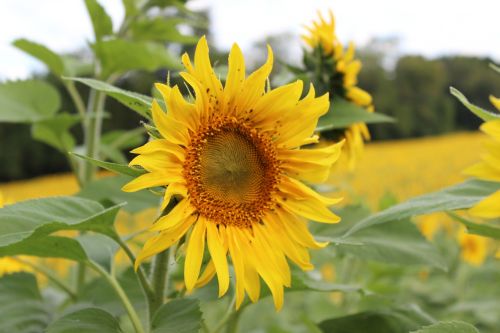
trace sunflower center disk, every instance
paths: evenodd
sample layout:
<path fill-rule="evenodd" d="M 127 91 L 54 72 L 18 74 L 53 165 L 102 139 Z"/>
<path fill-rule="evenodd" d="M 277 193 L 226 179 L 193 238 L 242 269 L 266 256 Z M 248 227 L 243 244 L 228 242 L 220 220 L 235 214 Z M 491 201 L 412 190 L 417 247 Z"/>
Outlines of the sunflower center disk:
<path fill-rule="evenodd" d="M 277 185 L 279 174 L 279 165 L 273 145 L 270 139 L 247 126 L 233 121 L 227 121 L 203 128 L 193 137 L 187 152 L 187 157 L 184 167 L 188 190 L 191 201 L 201 215 L 218 224 L 231 225 L 243 227 L 249 227 L 254 223 L 259 222 L 265 210 L 273 206 L 272 195 Z"/>

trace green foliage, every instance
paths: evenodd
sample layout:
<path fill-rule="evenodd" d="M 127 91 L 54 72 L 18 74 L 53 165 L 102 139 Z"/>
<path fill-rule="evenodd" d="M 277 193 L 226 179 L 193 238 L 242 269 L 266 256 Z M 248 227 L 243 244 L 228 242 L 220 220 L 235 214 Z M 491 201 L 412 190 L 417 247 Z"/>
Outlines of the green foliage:
<path fill-rule="evenodd" d="M 22 38 L 24 39 L 18 39 L 13 42 L 14 46 L 36 58 L 44 63 L 54 74 L 59 76 L 63 75 L 65 71 L 65 67 L 63 59 L 57 54 L 45 46 L 41 44 L 29 40 Z"/>
<path fill-rule="evenodd" d="M 114 98 L 118 101 L 131 109 L 135 111 L 142 116 L 147 119 L 151 119 L 150 110 L 152 102 L 152 98 L 135 92 L 127 91 L 104 82 L 98 80 L 85 78 L 64 78 L 67 80 L 71 80 L 75 81 L 80 82 L 96 90 L 101 91 Z"/>
<path fill-rule="evenodd" d="M 27 123 L 34 122 L 51 117 L 56 113 L 60 106 L 60 99 L 58 91 L 48 83 L 36 80 L 28 80 L 26 81 L 13 81 L 0 84 L 0 122 Z"/>
<path fill-rule="evenodd" d="M 472 234 L 489 237 L 500 241 L 500 227 L 494 225 L 493 223 L 489 224 L 482 224 L 473 222 L 463 217 L 457 215 L 451 212 L 447 213 L 453 218 L 467 227 L 467 231 Z"/>
<path fill-rule="evenodd" d="M 388 309 L 377 311 L 368 311 L 342 317 L 326 320 L 319 324 L 321 331 L 327 333 L 363 333 L 367 332 L 374 333 L 396 333 L 407 332 L 418 328 L 423 325 L 429 324 L 428 320 L 422 317 L 417 313 L 411 309 Z"/>
<path fill-rule="evenodd" d="M 33 124 L 32 129 L 32 135 L 34 139 L 45 143 L 64 153 L 65 153 L 74 149 L 76 143 L 75 139 L 71 133 L 70 128 L 77 124 L 81 120 L 80 117 L 72 114 L 62 113 L 49 118 L 43 119 Z"/>
<path fill-rule="evenodd" d="M 449 322 L 440 322 L 423 328 L 416 331 L 410 333 L 479 333 L 479 331 L 473 326 L 467 323 L 463 322 L 455 321 Z"/>
<path fill-rule="evenodd" d="M 85 185 L 77 195 L 81 197 L 101 202 L 104 204 L 109 203 L 115 204 L 127 202 L 123 209 L 131 213 L 137 213 L 151 207 L 156 207 L 161 199 L 149 191 L 142 191 L 130 193 L 124 192 L 121 189 L 124 185 L 132 180 L 130 176 L 120 175 L 122 176 L 107 177 L 97 180 Z"/>
<path fill-rule="evenodd" d="M 164 304 L 154 315 L 152 323 L 152 333 L 198 333 L 201 327 L 202 313 L 199 307 L 199 301 L 192 299 L 176 299 Z"/>
<path fill-rule="evenodd" d="M 469 100 L 458 90 L 452 87 L 450 87 L 450 91 L 452 95 L 453 95 L 465 106 L 473 113 L 484 121 L 494 120 L 496 119 L 500 119 L 500 113 L 496 113 L 494 112 L 488 111 L 469 102 Z"/>
<path fill-rule="evenodd" d="M 113 32 L 112 20 L 101 5 L 95 0 L 85 0 L 85 4 L 91 20 L 93 27 L 96 41 L 100 41 L 103 37 L 111 35 Z"/>
<path fill-rule="evenodd" d="M 499 183 L 474 180 L 470 180 L 463 183 L 432 193 L 413 198 L 403 203 L 393 206 L 386 210 L 370 216 L 356 224 L 351 229 L 347 231 L 344 237 L 348 237 L 361 230 L 375 225 L 408 218 L 413 216 L 435 212 L 450 210 L 455 210 L 469 208 L 487 196 L 500 189 Z"/>
<path fill-rule="evenodd" d="M 0 210 L 0 256 L 9 256 L 23 254 L 44 257 L 58 257 L 81 261 L 89 257 L 80 243 L 75 239 L 50 235 L 58 231 L 67 230 L 92 231 L 113 238 L 117 237 L 113 227 L 115 217 L 121 205 L 114 206 L 106 209 L 97 202 L 86 199 L 74 197 L 53 197 L 26 201 L 7 206 Z"/>
<path fill-rule="evenodd" d="M 97 332 L 108 333 L 122 333 L 119 323 L 110 313 L 98 308 L 86 308 L 68 314 L 58 319 L 47 328 L 47 333 L 69 333 L 77 331 L 83 333 L 93 333 Z"/>
<path fill-rule="evenodd" d="M 146 172 L 145 170 L 116 163 L 102 161 L 85 156 L 74 153 L 71 154 L 75 156 L 85 160 L 96 166 L 100 167 L 113 172 L 134 177 L 138 177 Z"/>
<path fill-rule="evenodd" d="M 143 41 L 130 41 L 122 39 L 111 39 L 98 42 L 94 45 L 94 49 L 97 56 L 100 60 L 103 68 L 103 75 L 108 76 L 115 73 L 122 73 L 131 70 L 143 70 L 152 71 L 164 67 L 171 69 L 180 69 L 180 64 L 178 58 L 170 53 L 163 45 L 151 42 Z"/>
<path fill-rule="evenodd" d="M 317 129 L 319 132 L 335 129 L 345 128 L 353 124 L 362 122 L 370 124 L 371 123 L 382 123 L 393 122 L 394 119 L 383 114 L 377 113 L 372 113 L 367 111 L 363 108 L 356 105 L 338 96 L 334 96 L 330 106 L 330 110 L 323 116 L 319 119 Z"/>
<path fill-rule="evenodd" d="M 186 19 L 178 17 L 166 18 L 161 18 L 159 17 L 154 19 L 146 19 L 135 21 L 131 28 L 132 37 L 137 40 L 150 40 L 181 43 L 186 44 L 194 44 L 198 41 L 198 37 L 194 36 L 189 36 L 181 34 L 176 28 L 177 25 L 184 24 L 188 22 Z"/>
<path fill-rule="evenodd" d="M 0 277 L 0 312 L 2 315 L 2 320 L 0 320 L 0 332 L 12 332 L 35 333 L 42 332 L 50 320 L 51 316 L 50 311 L 50 307 L 45 304 L 40 293 L 35 277 L 33 275 L 25 273 L 17 273 Z"/>

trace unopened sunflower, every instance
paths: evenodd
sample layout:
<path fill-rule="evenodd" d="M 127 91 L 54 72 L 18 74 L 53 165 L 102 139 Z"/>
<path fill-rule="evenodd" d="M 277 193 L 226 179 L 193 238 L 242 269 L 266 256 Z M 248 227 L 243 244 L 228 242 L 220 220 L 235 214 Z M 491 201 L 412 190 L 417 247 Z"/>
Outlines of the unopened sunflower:
<path fill-rule="evenodd" d="M 207 42 L 203 36 L 197 45 L 193 65 L 186 53 L 182 58 L 186 71 L 180 74 L 195 92 L 194 103 L 186 101 L 176 86 L 155 85 L 163 96 L 168 111 L 164 112 L 158 102 L 154 101 L 152 107 L 153 121 L 162 137 L 132 151 L 138 155 L 129 164 L 141 166 L 148 172 L 124 186 L 124 191 L 135 191 L 151 187 L 166 186 L 163 209 L 174 195 L 178 203 L 169 213 L 158 220 L 150 230 L 160 232 L 147 241 L 137 259 L 136 266 L 146 259 L 165 250 L 186 235 L 186 255 L 184 269 L 184 280 L 188 291 L 209 281 L 216 273 L 218 280 L 220 297 L 228 290 L 230 278 L 227 256 L 231 258 L 236 280 L 236 306 L 240 307 L 246 292 L 252 301 L 257 301 L 260 294 L 260 277 L 269 286 L 277 309 L 282 307 L 285 288 L 291 285 L 291 276 L 287 258 L 305 270 L 313 269 L 307 248 L 321 248 L 327 244 L 315 242 L 307 227 L 307 220 L 336 224 L 340 219 L 327 207 L 340 201 L 322 196 L 303 183 L 320 183 L 327 178 L 332 165 L 339 158 L 342 142 L 319 149 L 301 149 L 301 146 L 318 142 L 318 137 L 313 134 L 319 117 L 328 111 L 329 103 L 328 94 L 316 98 L 313 86 L 302 100 L 303 82 L 298 81 L 266 92 L 265 86 L 273 65 L 273 54 L 269 47 L 267 62 L 246 78 L 244 59 L 239 47 L 235 43 L 229 55 L 229 68 L 224 87 L 214 72 L 210 62 Z M 200 273 L 206 247 L 211 257 L 201 278 Z"/>
<path fill-rule="evenodd" d="M 482 161 L 465 170 L 466 174 L 485 180 L 500 182 L 500 120 L 494 120 L 482 124 L 481 130 L 493 139 L 486 145 L 487 153 L 482 156 Z M 477 204 L 468 211 L 475 216 L 485 218 L 496 218 L 500 217 L 500 191 L 497 191 Z M 500 102 L 498 105 L 500 110 Z"/>
<path fill-rule="evenodd" d="M 332 96 L 336 95 L 346 99 L 370 112 L 375 111 L 372 102 L 372 98 L 370 94 L 357 86 L 357 78 L 362 66 L 361 60 L 355 59 L 355 47 L 353 43 L 349 43 L 348 47 L 345 50 L 343 45 L 339 40 L 335 32 L 335 22 L 333 14 L 330 10 L 328 21 L 318 12 L 319 20 L 313 21 L 311 27 L 306 27 L 308 33 L 302 36 L 303 40 L 312 48 L 315 53 L 312 61 L 305 61 L 307 66 L 309 62 L 312 62 L 314 68 L 320 75 L 314 78 L 325 91 L 329 91 Z M 355 123 L 346 128 L 340 136 L 346 139 L 346 146 L 349 168 L 352 169 L 362 153 L 364 145 L 364 141 L 370 139 L 370 133 L 365 123 Z M 337 132 L 332 135 L 337 137 Z"/>

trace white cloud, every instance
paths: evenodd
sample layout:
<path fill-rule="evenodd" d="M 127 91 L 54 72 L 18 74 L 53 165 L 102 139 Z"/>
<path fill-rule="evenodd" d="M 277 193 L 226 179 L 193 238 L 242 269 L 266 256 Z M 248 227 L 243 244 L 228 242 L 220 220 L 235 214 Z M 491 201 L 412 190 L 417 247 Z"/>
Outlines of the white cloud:
<path fill-rule="evenodd" d="M 453 54 L 488 56 L 500 61 L 500 44 L 498 40 L 500 25 L 496 24 L 500 10 L 500 2 L 495 0 L 458 1 L 454 0 L 426 0 L 416 1 L 382 0 L 375 1 L 361 0 L 251 0 L 194 0 L 189 3 L 192 8 L 210 8 L 213 37 L 218 46 L 228 49 L 236 41 L 247 51 L 254 42 L 262 39 L 265 35 L 289 31 L 298 36 L 302 31 L 301 26 L 316 17 L 316 10 L 334 9 L 336 17 L 338 34 L 343 41 L 353 40 L 362 45 L 374 36 L 399 36 L 402 41 L 402 51 L 409 53 L 418 53 L 430 56 Z M 0 79 L 25 77 L 33 70 L 43 70 L 43 66 L 9 45 L 16 38 L 25 37 L 42 43 L 60 52 L 73 50 L 92 38 L 92 29 L 82 0 L 1 0 L 0 5 Z M 124 16 L 120 0 L 100 0 L 117 25 Z"/>

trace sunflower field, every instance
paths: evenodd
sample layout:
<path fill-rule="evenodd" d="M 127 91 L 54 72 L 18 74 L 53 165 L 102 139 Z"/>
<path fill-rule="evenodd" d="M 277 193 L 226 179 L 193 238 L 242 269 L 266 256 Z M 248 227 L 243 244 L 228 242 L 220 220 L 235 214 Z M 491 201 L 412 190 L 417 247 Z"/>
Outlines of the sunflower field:
<path fill-rule="evenodd" d="M 449 100 L 462 104 L 480 125 L 476 131 L 399 141 L 372 142 L 372 128 L 386 124 L 397 128 L 399 118 L 378 109 L 374 95 L 359 83 L 363 64 L 354 44 L 339 37 L 333 11 L 324 11 L 303 27 L 301 64 L 291 64 L 281 59 L 270 41 L 255 68 L 236 41 L 226 55 L 214 50 L 202 14 L 187 7 L 185 1 L 157 0 L 123 0 L 124 17 L 117 27 L 99 0 L 84 0 L 94 34 L 84 54 L 60 54 L 35 41 L 23 38 L 13 41 L 13 46 L 43 63 L 50 74 L 24 80 L 0 82 L 0 124 L 29 126 L 33 145 L 41 143 L 62 159 L 71 172 L 0 184 L 0 333 L 68 333 L 72 332 L 139 333 L 329 332 L 336 333 L 500 333 L 500 99 L 489 95 L 489 110 L 471 103 L 460 91 L 450 86 Z M 158 75 L 145 92 L 124 87 L 123 82 L 146 82 L 153 72 Z M 500 68 L 491 63 L 485 65 L 500 81 Z M 0 150 L 6 157 L 10 148 L 6 141 L 0 141 Z M 133 119 L 133 125 L 119 128 L 122 119 Z"/>

